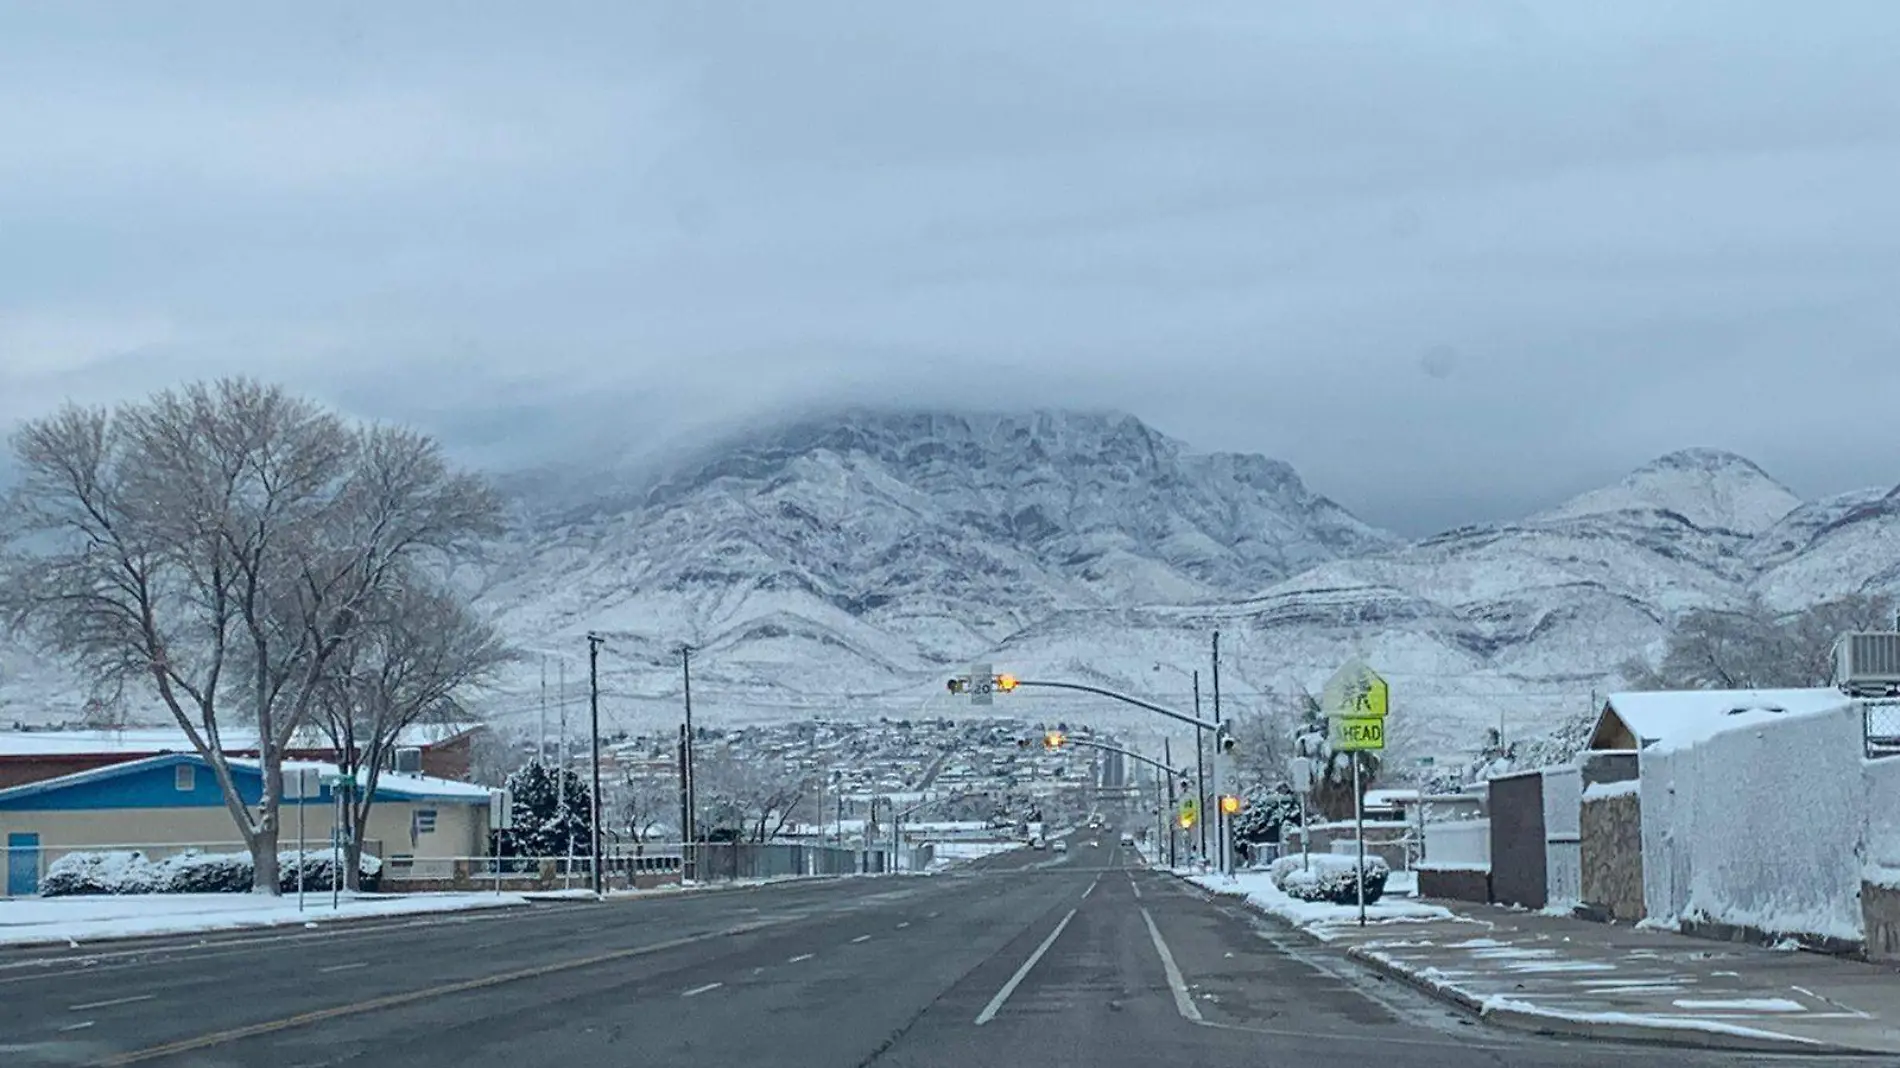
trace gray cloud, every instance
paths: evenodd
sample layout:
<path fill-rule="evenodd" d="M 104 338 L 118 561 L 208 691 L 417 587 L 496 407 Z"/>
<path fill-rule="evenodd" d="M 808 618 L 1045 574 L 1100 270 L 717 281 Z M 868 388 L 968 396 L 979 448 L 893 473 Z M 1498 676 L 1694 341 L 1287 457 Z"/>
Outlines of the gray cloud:
<path fill-rule="evenodd" d="M 196 375 L 245 370 L 312 390 L 354 411 L 434 426 L 484 462 L 508 463 L 569 449 L 624 456 L 736 421 L 832 401 L 1124 408 L 1199 446 L 1276 454 L 1366 518 L 1412 532 L 1522 513 L 1682 445 L 1732 447 L 1810 495 L 1900 479 L 1868 413 L 1900 403 L 1893 292 L 1900 281 L 1900 216 L 1889 187 L 1900 166 L 1900 96 L 1891 89 L 1900 10 L 1886 3 L 1681 5 L 1148 3 L 1076 0 L 1032 5 L 536 5 L 327 5 L 322 13 L 231 4 L 12 7 L 0 45 L 0 422 L 42 411 L 62 398 L 111 399 Z"/>

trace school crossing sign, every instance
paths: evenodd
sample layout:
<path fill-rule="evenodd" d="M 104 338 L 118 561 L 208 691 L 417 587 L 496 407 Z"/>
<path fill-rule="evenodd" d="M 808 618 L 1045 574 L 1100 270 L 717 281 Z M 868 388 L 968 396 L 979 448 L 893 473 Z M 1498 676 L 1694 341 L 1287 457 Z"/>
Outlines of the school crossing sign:
<path fill-rule="evenodd" d="M 1382 751 L 1386 745 L 1386 725 L 1389 708 L 1389 684 L 1363 662 L 1355 659 L 1340 668 L 1326 683 L 1322 695 L 1322 708 L 1329 721 L 1329 743 L 1335 751 Z"/>

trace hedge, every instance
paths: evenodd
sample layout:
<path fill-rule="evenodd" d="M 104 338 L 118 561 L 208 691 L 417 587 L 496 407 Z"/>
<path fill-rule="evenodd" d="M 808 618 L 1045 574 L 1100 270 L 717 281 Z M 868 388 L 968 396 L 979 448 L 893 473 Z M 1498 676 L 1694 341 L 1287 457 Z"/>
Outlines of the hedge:
<path fill-rule="evenodd" d="M 1270 877 L 1275 885 L 1290 896 L 1305 901 L 1352 905 L 1358 903 L 1358 888 L 1355 876 L 1356 857 L 1333 854 L 1312 854 L 1309 858 L 1293 855 L 1277 859 L 1270 870 Z M 1389 866 L 1381 857 L 1366 855 L 1363 871 L 1365 900 L 1367 904 L 1375 903 L 1383 894 L 1390 872 Z"/>
<path fill-rule="evenodd" d="M 42 897 L 168 893 L 243 893 L 253 890 L 254 866 L 249 853 L 204 853 L 193 850 L 152 861 L 139 851 L 97 851 L 68 853 L 51 864 L 40 882 Z M 331 852 L 307 851 L 303 857 L 304 889 L 331 891 L 335 868 Z M 294 850 L 279 852 L 280 891 L 294 893 L 298 884 L 298 852 Z M 375 856 L 364 855 L 360 863 L 361 888 L 372 892 L 379 886 L 381 863 Z"/>

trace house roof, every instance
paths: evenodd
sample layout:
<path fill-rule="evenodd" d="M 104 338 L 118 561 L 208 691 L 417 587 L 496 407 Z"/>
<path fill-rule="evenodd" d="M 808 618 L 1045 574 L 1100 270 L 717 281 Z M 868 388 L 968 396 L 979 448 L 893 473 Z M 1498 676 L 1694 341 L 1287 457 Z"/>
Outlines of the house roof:
<path fill-rule="evenodd" d="M 122 762 L 0 790 L 0 804 L 86 786 L 181 764 L 208 769 L 208 762 L 195 753 L 171 753 Z M 477 785 L 423 776 L 386 772 L 378 778 L 377 795 L 378 800 L 419 801 L 477 804 L 488 803 L 488 788 Z M 231 760 L 230 765 L 235 774 L 257 778 L 259 774 L 257 761 Z M 335 773 L 334 765 L 300 762 L 285 762 L 286 770 L 297 767 L 315 767 L 327 773 Z M 362 783 L 365 773 L 358 773 L 358 784 Z M 326 787 L 323 795 L 327 799 L 330 793 Z"/>
<path fill-rule="evenodd" d="M 137 756 L 196 752 L 188 736 L 176 727 L 142 728 L 118 730 L 28 730 L 0 731 L 0 759 L 60 756 Z M 444 744 L 479 728 L 474 724 L 418 724 L 404 728 L 397 738 L 397 747 L 425 747 Z M 258 748 L 255 732 L 222 730 L 225 752 L 253 752 Z M 291 741 L 291 749 L 332 749 L 327 738 L 298 737 Z"/>
<path fill-rule="evenodd" d="M 1613 714 L 1638 740 L 1640 748 L 1661 744 L 1671 747 L 1693 744 L 1723 731 L 1788 716 L 1802 716 L 1837 711 L 1851 705 L 1850 699 L 1832 687 L 1802 689 L 1696 690 L 1612 693 L 1608 698 L 1592 737 L 1592 743 L 1602 733 L 1605 721 Z"/>

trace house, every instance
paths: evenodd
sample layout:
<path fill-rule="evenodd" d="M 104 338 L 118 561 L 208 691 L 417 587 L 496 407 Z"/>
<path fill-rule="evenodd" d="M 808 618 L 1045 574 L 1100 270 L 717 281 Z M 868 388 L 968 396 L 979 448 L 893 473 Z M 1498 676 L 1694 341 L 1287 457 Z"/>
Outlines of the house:
<path fill-rule="evenodd" d="M 194 848 L 207 852 L 240 852 L 244 850 L 210 764 L 195 753 L 172 753 L 121 762 L 0 790 L 0 835 L 7 845 L 5 896 L 34 895 L 47 866 L 68 852 L 104 849 L 139 850 L 154 858 Z M 378 779 L 375 802 L 364 834 L 365 852 L 397 865 L 418 860 L 486 855 L 489 795 L 487 788 L 418 774 L 384 772 Z M 299 838 L 327 849 L 332 835 L 334 803 L 327 784 L 319 796 L 285 805 L 281 848 L 296 849 Z M 242 798 L 250 807 L 260 803 L 262 776 L 256 762 L 232 761 L 231 769 Z M 335 774 L 334 765 L 318 765 L 325 774 Z M 312 765 L 287 764 L 286 771 Z"/>
<path fill-rule="evenodd" d="M 1688 744 L 1724 730 L 1735 722 L 1731 717 L 1755 711 L 1799 715 L 1831 711 L 1849 705 L 1849 699 L 1835 688 L 1804 689 L 1696 690 L 1612 693 L 1607 699 L 1593 729 L 1587 747 L 1591 751 L 1631 751 L 1645 749 L 1657 743 Z"/>
<path fill-rule="evenodd" d="M 177 727 L 112 730 L 0 730 L 0 789 L 36 782 L 116 764 L 166 754 L 195 752 L 190 739 Z M 424 775 L 465 781 L 470 775 L 473 743 L 485 727 L 475 724 L 416 724 L 399 733 L 396 747 L 420 749 Z M 338 754 L 325 738 L 306 731 L 286 748 L 286 759 L 334 763 Z M 248 736 L 238 730 L 224 731 L 225 751 L 229 756 L 256 758 L 258 749 L 254 731 Z"/>

